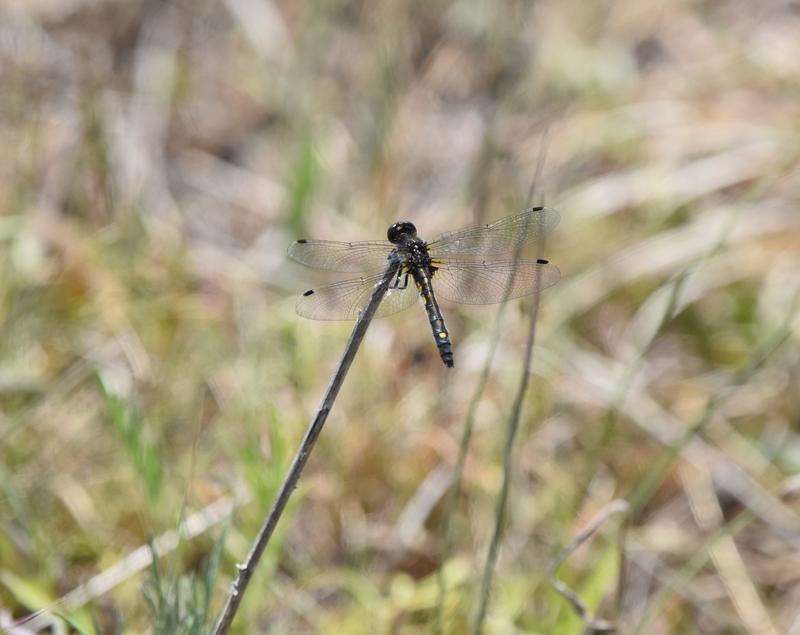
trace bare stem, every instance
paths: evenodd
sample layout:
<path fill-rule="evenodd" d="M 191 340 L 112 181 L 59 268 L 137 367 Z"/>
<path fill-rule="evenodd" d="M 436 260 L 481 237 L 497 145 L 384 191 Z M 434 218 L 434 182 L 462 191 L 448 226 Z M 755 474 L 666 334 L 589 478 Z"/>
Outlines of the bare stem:
<path fill-rule="evenodd" d="M 473 635 L 481 633 L 487 610 L 493 577 L 503 530 L 510 487 L 513 449 L 520 421 L 523 402 L 530 380 L 539 304 L 539 294 L 534 294 L 529 318 L 530 322 L 523 366 L 519 384 L 509 419 L 503 457 L 503 478 L 495 512 L 495 523 L 484 568 L 478 606 L 472 628 Z"/>
<path fill-rule="evenodd" d="M 317 412 L 308 429 L 278 493 L 277 497 L 258 534 L 244 563 L 237 566 L 238 574 L 231 586 L 227 599 L 215 626 L 214 635 L 221 635 L 226 633 L 232 622 L 249 582 L 293 491 L 296 486 L 309 455 L 321 431 L 368 327 L 389 285 L 399 266 L 399 262 L 392 258 L 381 280 L 375 287 L 369 302 L 358 318 L 344 352 Z"/>
<path fill-rule="evenodd" d="M 503 479 L 495 513 L 495 524 L 484 568 L 478 608 L 472 630 L 473 635 L 480 634 L 485 619 L 499 546 L 502 536 L 502 532 L 510 486 L 514 442 L 519 426 L 523 402 L 530 380 L 530 373 L 533 361 L 533 350 L 535 342 L 539 305 L 539 293 L 533 296 L 529 317 L 529 328 L 522 373 L 509 420 L 503 459 Z M 545 130 L 542 148 L 534 177 L 527 198 L 527 205 L 531 204 L 544 167 L 547 145 L 547 131 Z M 520 254 L 519 247 L 514 256 L 516 261 Z M 487 373 L 491 362 L 491 356 L 487 362 Z M 501 318 L 502 312 L 498 317 L 498 327 Z M 505 295 L 510 291 L 510 282 Z"/>

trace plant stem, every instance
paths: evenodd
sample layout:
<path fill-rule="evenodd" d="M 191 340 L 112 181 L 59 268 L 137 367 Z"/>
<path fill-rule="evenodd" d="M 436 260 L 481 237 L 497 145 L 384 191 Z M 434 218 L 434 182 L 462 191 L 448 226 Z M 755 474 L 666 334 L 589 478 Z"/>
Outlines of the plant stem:
<path fill-rule="evenodd" d="M 471 632 L 474 635 L 481 633 L 488 606 L 492 581 L 503 531 L 510 486 L 514 443 L 519 426 L 523 402 L 529 385 L 535 339 L 539 305 L 539 294 L 534 294 L 529 317 L 529 328 L 524 360 L 520 381 L 509 419 L 503 457 L 503 478 L 495 512 L 495 523 L 484 568 L 478 606 Z"/>
<path fill-rule="evenodd" d="M 399 266 L 397 259 L 392 257 L 380 282 L 376 285 L 369 302 L 359 315 L 340 361 L 314 418 L 309 426 L 270 511 L 260 529 L 245 562 L 237 566 L 238 574 L 231 586 L 228 596 L 215 626 L 214 635 L 221 635 L 226 633 L 232 622 L 249 582 L 293 491 L 298 483 L 301 473 L 326 420 L 368 327 L 389 285 Z"/>

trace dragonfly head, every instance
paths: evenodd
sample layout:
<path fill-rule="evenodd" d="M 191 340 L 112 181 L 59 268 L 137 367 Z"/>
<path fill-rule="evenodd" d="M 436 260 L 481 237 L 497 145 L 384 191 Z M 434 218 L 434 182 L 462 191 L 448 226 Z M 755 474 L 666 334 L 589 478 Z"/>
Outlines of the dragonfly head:
<path fill-rule="evenodd" d="M 389 241 L 395 244 L 401 243 L 404 239 L 412 239 L 416 237 L 417 231 L 415 226 L 410 222 L 405 221 L 395 223 L 388 228 L 387 236 Z"/>

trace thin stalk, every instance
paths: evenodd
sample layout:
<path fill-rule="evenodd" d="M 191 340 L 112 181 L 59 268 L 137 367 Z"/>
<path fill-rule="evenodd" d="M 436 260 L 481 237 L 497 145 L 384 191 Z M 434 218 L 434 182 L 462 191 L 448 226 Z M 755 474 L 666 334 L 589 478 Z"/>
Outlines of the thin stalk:
<path fill-rule="evenodd" d="M 492 581 L 504 524 L 510 486 L 513 451 L 516 436 L 519 426 L 523 402 L 529 385 L 536 331 L 539 303 L 539 294 L 534 294 L 530 314 L 530 320 L 523 367 L 519 384 L 509 420 L 503 456 L 503 477 L 495 513 L 495 523 L 484 568 L 478 607 L 472 629 L 473 635 L 477 635 L 481 632 L 487 611 Z"/>
<path fill-rule="evenodd" d="M 491 370 L 500 334 L 500 330 L 506 305 L 504 302 L 498 310 L 491 332 L 489 351 L 468 407 L 464 427 L 460 441 L 456 463 L 453 469 L 451 486 L 446 499 L 443 515 L 444 531 L 441 562 L 437 575 L 437 606 L 433 633 L 442 634 L 444 605 L 446 590 L 446 582 L 444 574 L 444 567 L 449 559 L 453 549 L 454 517 L 457 503 L 460 497 L 463 473 L 470 442 L 474 428 L 477 410 L 482 398 Z"/>
<path fill-rule="evenodd" d="M 215 626 L 214 635 L 221 635 L 227 632 L 234 618 L 251 578 L 296 485 L 312 449 L 322 429 L 368 327 L 389 285 L 399 266 L 399 260 L 392 258 L 380 282 L 376 285 L 369 302 L 365 308 L 359 315 L 336 370 L 314 418 L 310 424 L 281 486 L 276 499 L 262 526 L 244 563 L 237 566 L 238 574 L 231 586 L 227 599 Z"/>
<path fill-rule="evenodd" d="M 529 383 L 532 364 L 540 295 L 536 293 L 533 298 L 530 313 L 530 324 L 521 378 L 509 421 L 503 459 L 503 479 L 495 513 L 495 524 L 483 573 L 479 604 L 473 626 L 472 633 L 476 635 L 481 632 L 487 609 L 493 575 L 496 564 L 497 554 L 502 536 L 502 525 L 504 520 L 510 484 L 514 441 L 519 427 L 522 405 Z M 543 149 L 540 153 L 535 174 L 528 193 L 527 202 L 529 206 L 533 199 L 544 168 L 548 137 L 546 128 L 542 140 Z M 487 375 L 494 354 L 493 350 L 486 366 Z M 498 315 L 497 324 L 499 328 L 502 316 L 502 310 Z M 520 256 L 519 248 L 515 253 L 515 260 Z M 511 282 L 506 292 L 510 291 Z"/>

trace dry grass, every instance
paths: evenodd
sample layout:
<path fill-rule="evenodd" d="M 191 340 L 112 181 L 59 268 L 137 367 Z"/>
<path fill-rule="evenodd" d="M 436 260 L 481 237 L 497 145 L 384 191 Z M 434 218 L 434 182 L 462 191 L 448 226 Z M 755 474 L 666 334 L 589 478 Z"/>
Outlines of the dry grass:
<path fill-rule="evenodd" d="M 580 633 L 583 625 L 548 583 L 548 568 L 561 551 L 614 498 L 631 502 L 623 603 L 615 615 L 618 522 L 611 521 L 567 560 L 558 573 L 601 618 L 618 619 L 624 633 L 800 633 L 798 307 L 800 252 L 799 11 L 792 2 L 512 2 L 291 2 L 280 0 L 81 2 L 9 2 L 0 11 L 0 431 L 0 625 L 49 605 L 97 575 L 121 570 L 120 578 L 58 605 L 81 628 L 143 633 L 155 622 L 142 593 L 148 561 L 130 555 L 191 516 L 184 539 L 160 542 L 165 580 L 198 571 L 223 529 L 216 511 L 235 500 L 211 609 L 216 610 L 324 388 L 351 326 L 303 321 L 293 313 L 294 298 L 313 274 L 287 262 L 285 247 L 297 236 L 356 240 L 382 237 L 390 221 L 411 219 L 424 235 L 505 216 L 522 208 L 546 128 L 551 142 L 540 191 L 563 218 L 546 252 L 564 273 L 562 283 L 542 295 L 533 378 L 515 448 L 510 505 L 485 633 Z M 445 632 L 464 633 L 475 608 L 500 480 L 504 427 L 523 363 L 527 301 L 513 301 L 505 312 L 494 362 L 479 406 L 456 512 L 445 518 L 443 500 L 468 405 L 489 350 L 496 307 L 445 308 L 455 348 L 456 369 L 444 370 L 419 310 L 373 323 L 305 475 L 236 623 L 237 632 L 428 633 L 434 624 L 444 522 L 451 528 L 456 551 L 443 569 Z"/>

